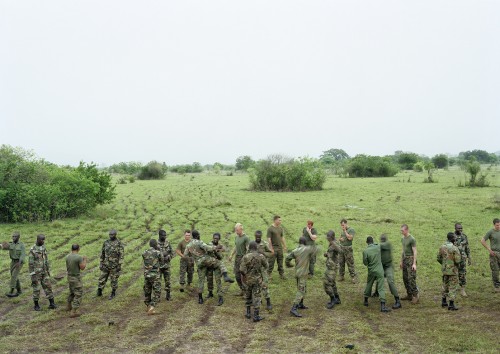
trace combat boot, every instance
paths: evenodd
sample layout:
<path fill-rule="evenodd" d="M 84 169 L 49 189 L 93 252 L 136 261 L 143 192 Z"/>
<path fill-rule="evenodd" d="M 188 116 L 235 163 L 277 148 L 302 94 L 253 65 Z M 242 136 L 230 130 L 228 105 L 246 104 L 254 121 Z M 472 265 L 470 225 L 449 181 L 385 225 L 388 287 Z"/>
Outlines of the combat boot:
<path fill-rule="evenodd" d="M 68 317 L 72 318 L 75 318 L 80 316 L 82 314 L 79 311 L 79 309 L 76 309 L 72 310 L 70 316 Z"/>
<path fill-rule="evenodd" d="M 367 307 L 369 306 L 368 301 L 368 297 L 365 296 L 364 298 L 364 302 L 363 305 Z"/>
<path fill-rule="evenodd" d="M 167 290 L 166 293 L 166 300 L 169 301 L 171 300 L 171 297 L 170 290 Z"/>
<path fill-rule="evenodd" d="M 259 315 L 259 309 L 254 309 L 254 313 L 253 322 L 258 322 L 264 319 L 264 318 Z"/>
<path fill-rule="evenodd" d="M 102 296 L 102 290 L 103 289 L 99 288 L 97 290 L 97 295 L 98 297 Z"/>
<path fill-rule="evenodd" d="M 184 292 L 184 284 L 181 284 L 181 286 L 179 290 L 180 292 Z"/>
<path fill-rule="evenodd" d="M 286 274 L 280 274 L 280 278 L 283 280 L 286 280 L 287 279 L 285 275 Z"/>
<path fill-rule="evenodd" d="M 379 295 L 378 291 L 376 291 L 370 295 L 372 296 L 370 297 L 379 297 Z"/>
<path fill-rule="evenodd" d="M 381 302 L 380 305 L 381 303 L 380 311 L 383 312 L 389 312 L 392 310 L 390 309 L 385 306 L 385 302 Z"/>
<path fill-rule="evenodd" d="M 302 316 L 298 311 L 298 305 L 294 304 L 292 307 L 290 312 L 291 314 L 292 315 L 296 317 L 302 317 Z"/>
<path fill-rule="evenodd" d="M 37 311 L 41 311 L 41 306 L 40 308 L 38 300 L 34 300 L 34 310 Z"/>
<path fill-rule="evenodd" d="M 114 289 L 112 289 L 112 291 L 108 299 L 108 300 L 112 300 L 116 295 L 116 290 Z"/>
<path fill-rule="evenodd" d="M 251 317 L 251 308 L 248 304 L 246 307 L 246 312 L 245 317 L 248 319 L 252 318 Z"/>
<path fill-rule="evenodd" d="M 149 306 L 147 313 L 148 315 L 152 315 L 156 314 L 155 308 L 153 306 Z"/>
<path fill-rule="evenodd" d="M 340 299 L 339 294 L 335 294 L 335 304 L 338 305 L 336 304 L 341 304 L 341 300 Z"/>
<path fill-rule="evenodd" d="M 298 309 L 308 309 L 308 307 L 304 305 L 303 300 L 302 298 L 298 306 Z"/>
<path fill-rule="evenodd" d="M 465 291 L 465 287 L 462 286 L 461 289 L 461 296 L 463 297 L 467 297 L 467 293 Z"/>
<path fill-rule="evenodd" d="M 446 297 L 444 297 L 442 298 L 442 302 L 441 306 L 444 307 L 448 307 L 448 303 L 447 302 Z"/>
<path fill-rule="evenodd" d="M 228 276 L 227 272 L 225 272 L 222 274 L 225 282 L 234 283 L 234 280 L 232 279 Z"/>
<path fill-rule="evenodd" d="M 399 297 L 395 297 L 395 303 L 392 307 L 392 309 L 400 309 L 402 307 Z"/>
<path fill-rule="evenodd" d="M 412 296 L 408 294 L 407 295 L 399 299 L 402 300 L 408 300 L 408 301 L 412 300 Z"/>
<path fill-rule="evenodd" d="M 358 282 L 357 276 L 353 277 L 352 278 L 352 284 L 357 284 Z"/>
<path fill-rule="evenodd" d="M 15 289 L 16 288 L 11 288 L 11 289 L 10 293 L 7 293 L 6 296 L 11 298 L 19 296 L 19 293 L 14 293 Z"/>
<path fill-rule="evenodd" d="M 214 297 L 213 293 L 214 292 L 210 290 L 208 293 L 207 298 L 213 298 Z"/>
<path fill-rule="evenodd" d="M 199 295 L 198 298 L 198 302 L 199 304 L 203 304 L 204 302 L 203 296 L 202 293 L 197 294 Z"/>
<path fill-rule="evenodd" d="M 51 299 L 49 299 L 49 304 L 48 308 L 51 309 L 56 309 L 57 307 L 57 305 L 55 303 L 53 298 Z"/>
<path fill-rule="evenodd" d="M 412 304 L 414 305 L 419 303 L 419 298 L 418 294 L 416 295 L 414 295 L 411 301 L 411 305 Z"/>
<path fill-rule="evenodd" d="M 224 302 L 223 298 L 224 297 L 220 296 L 219 295 L 218 302 L 217 306 L 221 306 Z"/>
<path fill-rule="evenodd" d="M 71 311 L 72 309 L 72 304 L 69 302 L 67 302 L 65 309 L 65 311 Z"/>
<path fill-rule="evenodd" d="M 20 295 L 22 294 L 22 290 L 20 285 L 19 283 L 16 287 L 17 291 L 17 294 Z"/>
<path fill-rule="evenodd" d="M 335 303 L 335 296 L 330 296 L 330 302 L 328 302 L 326 306 L 327 308 L 328 309 L 332 309 L 334 307 Z"/>
<path fill-rule="evenodd" d="M 344 281 L 345 277 L 344 279 L 344 275 L 340 275 L 338 280 L 340 281 Z"/>
<path fill-rule="evenodd" d="M 451 299 L 449 303 L 448 310 L 450 310 L 455 311 L 459 309 L 455 306 L 453 299 L 452 301 Z"/>
<path fill-rule="evenodd" d="M 269 311 L 273 310 L 272 309 L 271 299 L 270 298 L 266 298 L 266 309 Z"/>

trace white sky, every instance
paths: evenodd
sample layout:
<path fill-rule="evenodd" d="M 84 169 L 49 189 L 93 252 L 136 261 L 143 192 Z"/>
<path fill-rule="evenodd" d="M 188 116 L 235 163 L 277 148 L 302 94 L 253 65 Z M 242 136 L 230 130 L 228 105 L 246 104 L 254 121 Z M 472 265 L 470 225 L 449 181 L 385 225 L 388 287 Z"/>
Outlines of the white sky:
<path fill-rule="evenodd" d="M 123 161 L 163 161 L 170 165 L 197 161 L 203 163 L 234 163 L 238 156 L 248 155 L 258 160 L 272 153 L 316 157 L 329 148 L 341 148 L 352 156 L 361 153 L 376 155 L 393 154 L 397 149 L 430 156 L 476 149 L 492 152 L 500 150 L 500 1 L 462 0 L 326 1 L 236 1 L 123 1 L 42 1 L 0 0 L 0 143 L 32 149 L 37 155 L 55 163 L 76 165 L 80 160 L 107 165 Z"/>

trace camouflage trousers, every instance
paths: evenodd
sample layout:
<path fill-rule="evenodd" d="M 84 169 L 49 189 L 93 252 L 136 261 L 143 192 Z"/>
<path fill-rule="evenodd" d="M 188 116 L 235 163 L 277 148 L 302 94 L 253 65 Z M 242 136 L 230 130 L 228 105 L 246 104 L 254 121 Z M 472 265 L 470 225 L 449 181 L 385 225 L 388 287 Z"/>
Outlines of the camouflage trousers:
<path fill-rule="evenodd" d="M 459 264 L 458 269 L 458 273 L 459 285 L 462 287 L 466 285 L 466 277 L 467 271 L 466 264 L 465 260 L 462 260 Z"/>
<path fill-rule="evenodd" d="M 269 278 L 267 273 L 265 271 L 263 275 L 263 280 L 261 285 L 261 289 L 263 297 L 266 299 L 270 298 L 269 289 Z"/>
<path fill-rule="evenodd" d="M 83 284 L 81 278 L 81 276 L 72 276 L 68 275 L 67 280 L 68 278 L 69 294 L 67 301 L 69 305 L 70 303 L 72 309 L 77 309 L 80 307 L 83 294 Z"/>
<path fill-rule="evenodd" d="M 41 272 L 43 273 L 37 273 L 31 276 L 32 285 L 33 291 L 33 300 L 38 301 L 40 296 L 40 291 L 42 287 L 45 293 L 45 294 L 48 299 L 52 299 L 54 298 L 53 294 L 49 275 L 45 272 Z"/>
<path fill-rule="evenodd" d="M 219 296 L 223 296 L 222 283 L 220 274 L 217 276 L 214 275 L 214 271 L 213 269 L 207 269 L 206 271 L 207 287 L 209 292 L 213 292 L 214 288 L 214 276 L 215 276 L 215 281 L 217 285 L 217 295 Z"/>
<path fill-rule="evenodd" d="M 297 286 L 297 290 L 295 298 L 293 303 L 294 305 L 298 305 L 304 297 L 307 289 L 307 277 L 296 277 Z"/>
<path fill-rule="evenodd" d="M 253 305 L 254 309 L 258 310 L 260 308 L 261 302 L 261 289 L 262 291 L 261 284 L 258 282 L 254 282 L 248 283 L 248 281 L 245 285 L 245 295 L 246 305 L 249 306 Z"/>
<path fill-rule="evenodd" d="M 367 281 L 366 288 L 365 286 L 364 296 L 366 297 L 370 297 L 373 284 L 375 281 L 377 284 L 377 291 L 379 295 L 379 299 L 382 303 L 386 301 L 384 284 L 384 274 L 382 273 L 372 272 L 368 272 Z"/>
<path fill-rule="evenodd" d="M 159 271 L 160 284 L 162 279 L 163 278 L 165 282 L 165 290 L 166 292 L 170 292 L 171 287 L 170 274 L 170 264 L 167 265 L 169 266 L 163 266 L 166 268 L 160 268 Z"/>
<path fill-rule="evenodd" d="M 412 270 L 412 266 L 414 257 L 412 256 L 405 256 L 403 259 L 403 269 L 402 267 L 404 285 L 408 295 L 413 296 L 418 295 L 418 288 L 416 282 L 416 278 L 417 274 L 416 271 Z"/>
<path fill-rule="evenodd" d="M 204 285 L 205 279 L 208 278 L 209 271 L 212 275 L 212 282 L 208 281 L 209 290 L 210 290 L 210 284 L 213 292 L 213 277 L 215 277 L 217 285 L 217 296 L 223 296 L 222 287 L 221 276 L 221 272 L 220 268 L 214 268 L 203 266 L 197 266 L 198 278 L 198 294 L 202 294 L 204 289 Z"/>
<path fill-rule="evenodd" d="M 11 260 L 10 271 L 11 276 L 10 283 L 10 287 L 11 289 L 16 288 L 19 290 L 21 289 L 19 278 L 19 274 L 22 266 L 19 262 L 19 260 Z"/>
<path fill-rule="evenodd" d="M 98 282 L 98 287 L 99 289 L 103 289 L 109 277 L 112 290 L 116 290 L 118 286 L 118 280 L 121 273 L 119 270 L 118 272 L 116 268 L 103 268 L 102 270 L 101 268 L 101 273 Z"/>
<path fill-rule="evenodd" d="M 353 254 L 353 250 L 351 246 L 341 246 L 342 252 L 339 253 L 339 275 L 344 278 L 345 272 L 345 265 L 347 264 L 350 276 L 353 278 L 356 276 L 354 260 Z"/>
<path fill-rule="evenodd" d="M 240 289 L 244 289 L 244 286 L 242 282 L 241 277 L 240 267 L 243 256 L 239 256 L 237 255 L 234 262 L 234 272 L 236 280 Z"/>
<path fill-rule="evenodd" d="M 442 297 L 454 301 L 459 287 L 459 283 L 458 276 L 456 275 L 443 275 L 442 278 L 443 283 L 442 288 Z"/>
<path fill-rule="evenodd" d="M 161 296 L 161 281 L 159 273 L 151 273 L 145 276 L 143 289 L 145 298 L 144 302 L 147 306 L 151 306 L 155 307 L 159 301 Z"/>
<path fill-rule="evenodd" d="M 310 256 L 309 270 L 309 275 L 314 275 L 314 272 L 316 260 L 316 253 L 315 253 Z"/>
<path fill-rule="evenodd" d="M 336 277 L 338 269 L 338 264 L 336 264 L 332 267 L 328 267 L 328 265 L 324 274 L 324 289 L 326 293 L 330 296 L 338 295 L 338 293 L 336 283 Z"/>
<path fill-rule="evenodd" d="M 179 282 L 180 285 L 182 286 L 186 284 L 186 273 L 187 275 L 187 283 L 190 284 L 193 282 L 194 266 L 194 262 L 191 258 L 187 259 L 181 258 L 180 261 Z"/>
<path fill-rule="evenodd" d="M 500 252 L 494 251 L 495 256 L 490 256 L 490 268 L 492 272 L 492 280 L 495 288 L 500 288 L 499 272 L 500 270 Z"/>
<path fill-rule="evenodd" d="M 283 250 L 280 248 L 274 248 L 274 255 L 270 256 L 268 259 L 268 264 L 269 268 L 268 269 L 268 273 L 271 274 L 274 268 L 274 264 L 276 260 L 278 271 L 280 275 L 284 275 L 284 269 L 283 265 L 284 257 Z"/>

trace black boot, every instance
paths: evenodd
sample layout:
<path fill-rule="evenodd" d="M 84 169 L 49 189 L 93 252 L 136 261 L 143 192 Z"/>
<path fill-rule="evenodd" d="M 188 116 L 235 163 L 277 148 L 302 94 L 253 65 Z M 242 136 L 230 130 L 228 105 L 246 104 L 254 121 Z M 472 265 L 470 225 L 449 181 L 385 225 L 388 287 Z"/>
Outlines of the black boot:
<path fill-rule="evenodd" d="M 450 310 L 455 311 L 459 309 L 455 306 L 453 299 L 452 301 L 451 299 L 449 303 L 448 310 Z"/>
<path fill-rule="evenodd" d="M 208 298 L 213 298 L 214 297 L 213 293 L 214 292 L 210 290 L 208 293 L 207 299 Z"/>
<path fill-rule="evenodd" d="M 330 296 L 330 302 L 328 302 L 326 306 L 327 308 L 328 309 L 332 309 L 334 307 L 335 303 L 335 296 Z"/>
<path fill-rule="evenodd" d="M 225 282 L 234 283 L 234 280 L 232 279 L 228 276 L 227 272 L 225 272 L 222 274 Z"/>
<path fill-rule="evenodd" d="M 308 307 L 304 305 L 303 300 L 304 299 L 302 299 L 299 304 L 298 307 L 298 309 L 308 309 Z"/>
<path fill-rule="evenodd" d="M 364 298 L 364 302 L 363 305 L 367 307 L 369 306 L 368 301 L 368 297 L 365 296 Z"/>
<path fill-rule="evenodd" d="M 381 302 L 380 305 L 381 303 L 381 310 L 379 311 L 384 312 L 390 312 L 391 310 L 385 306 L 385 302 Z"/>
<path fill-rule="evenodd" d="M 169 301 L 171 300 L 171 297 L 170 290 L 167 290 L 166 293 L 166 300 Z"/>
<path fill-rule="evenodd" d="M 21 295 L 22 294 L 22 290 L 19 284 L 16 288 L 17 290 L 17 296 Z"/>
<path fill-rule="evenodd" d="M 220 296 L 219 295 L 218 302 L 217 306 L 221 306 L 224 302 L 223 298 L 224 297 Z"/>
<path fill-rule="evenodd" d="M 53 298 L 51 299 L 49 299 L 49 303 L 50 303 L 48 307 L 50 309 L 56 309 L 57 307 L 57 305 L 55 303 Z"/>
<path fill-rule="evenodd" d="M 266 308 L 269 312 L 270 311 L 272 310 L 272 306 L 270 298 L 266 298 Z"/>
<path fill-rule="evenodd" d="M 103 289 L 99 288 L 97 290 L 97 295 L 98 297 L 102 296 L 102 290 Z"/>
<path fill-rule="evenodd" d="M 446 297 L 444 297 L 442 298 L 442 302 L 441 306 L 444 307 L 448 307 L 448 303 L 447 302 Z"/>
<path fill-rule="evenodd" d="M 112 289 L 112 291 L 108 299 L 108 300 L 112 300 L 116 295 L 116 290 L 114 289 Z"/>
<path fill-rule="evenodd" d="M 298 317 L 302 317 L 302 316 L 298 311 L 298 305 L 295 305 L 295 303 L 292 307 L 290 312 L 293 316 Z"/>
<path fill-rule="evenodd" d="M 34 310 L 37 311 L 41 311 L 41 307 L 39 305 L 38 300 L 34 300 Z"/>
<path fill-rule="evenodd" d="M 202 293 L 199 293 L 198 303 L 201 304 L 205 303 L 204 302 Z"/>
<path fill-rule="evenodd" d="M 335 294 L 335 305 L 340 304 L 341 304 L 341 300 L 340 299 L 339 294 Z"/>
<path fill-rule="evenodd" d="M 251 308 L 248 304 L 246 307 L 246 312 L 245 317 L 248 319 L 252 318 L 251 317 Z"/>
<path fill-rule="evenodd" d="M 11 289 L 10 293 L 7 293 L 6 296 L 11 298 L 16 297 L 20 294 L 16 293 L 14 293 L 15 289 L 16 288 L 11 288 Z"/>
<path fill-rule="evenodd" d="M 259 315 L 259 309 L 254 309 L 254 313 L 253 322 L 258 322 L 264 319 L 264 318 Z"/>
<path fill-rule="evenodd" d="M 378 291 L 376 291 L 370 296 L 373 297 L 379 297 L 379 295 Z"/>
<path fill-rule="evenodd" d="M 395 297 L 395 303 L 392 307 L 392 309 L 400 309 L 402 307 L 399 297 Z"/>

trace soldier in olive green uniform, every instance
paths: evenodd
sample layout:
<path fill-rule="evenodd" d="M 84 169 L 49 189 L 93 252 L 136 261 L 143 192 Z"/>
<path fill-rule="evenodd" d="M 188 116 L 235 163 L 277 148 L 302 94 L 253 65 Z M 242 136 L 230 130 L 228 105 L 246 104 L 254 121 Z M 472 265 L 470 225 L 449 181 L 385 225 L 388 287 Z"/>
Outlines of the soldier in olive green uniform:
<path fill-rule="evenodd" d="M 273 255 L 273 253 L 269 247 L 266 241 L 262 240 L 262 231 L 258 230 L 255 233 L 255 241 L 257 245 L 257 249 L 260 254 L 263 254 L 266 258 L 266 260 L 269 264 L 269 260 Z M 272 306 L 269 291 L 269 275 L 267 271 L 263 276 L 262 289 L 262 293 L 266 301 L 266 308 L 268 311 L 272 311 Z"/>
<path fill-rule="evenodd" d="M 250 308 L 253 303 L 254 311 L 253 322 L 258 322 L 264 318 L 259 315 L 259 311 L 261 302 L 261 290 L 264 278 L 264 274 L 266 274 L 268 269 L 268 263 L 265 256 L 259 253 L 257 249 L 257 244 L 255 241 L 251 241 L 249 245 L 249 252 L 241 259 L 240 270 L 241 274 L 244 279 L 245 289 L 246 311 L 246 318 L 251 318 Z"/>
<path fill-rule="evenodd" d="M 234 272 L 236 280 L 240 289 L 240 296 L 244 295 L 244 286 L 241 279 L 240 268 L 241 258 L 247 253 L 250 240 L 247 235 L 243 231 L 243 225 L 238 222 L 235 226 L 235 231 L 236 235 L 235 240 L 235 247 L 231 253 L 229 260 L 230 262 L 235 255 L 236 255 L 234 263 Z"/>
<path fill-rule="evenodd" d="M 377 291 L 379 295 L 381 312 L 389 312 L 390 310 L 385 305 L 386 301 L 385 297 L 384 280 L 384 273 L 382 265 L 380 245 L 374 244 L 373 236 L 368 236 L 366 242 L 368 247 L 363 252 L 363 263 L 368 269 L 367 282 L 364 293 L 364 306 L 368 306 L 368 297 L 370 297 L 372 287 L 374 282 L 377 281 Z"/>
<path fill-rule="evenodd" d="M 102 296 L 102 292 L 109 276 L 112 291 L 109 297 L 109 300 L 113 299 L 116 295 L 116 290 L 118 286 L 118 279 L 121 273 L 121 269 L 124 258 L 124 247 L 120 240 L 118 240 L 116 236 L 117 234 L 116 230 L 111 230 L 109 233 L 109 240 L 106 240 L 103 245 L 100 260 L 100 266 L 101 274 L 98 281 L 98 285 L 97 296 Z"/>
<path fill-rule="evenodd" d="M 77 244 L 73 244 L 71 248 L 71 253 L 66 257 L 67 279 L 68 279 L 69 293 L 66 310 L 71 312 L 70 317 L 74 318 L 80 316 L 79 310 L 81 303 L 81 299 L 83 295 L 83 285 L 80 272 L 86 268 L 87 257 L 79 255 L 80 246 Z"/>
<path fill-rule="evenodd" d="M 347 264 L 348 269 L 353 283 L 357 283 L 357 275 L 355 270 L 355 266 L 353 253 L 352 242 L 355 235 L 355 230 L 347 225 L 347 219 L 342 219 L 340 223 L 342 231 L 341 235 L 339 240 L 342 251 L 339 256 L 339 281 L 343 281 L 345 273 L 345 265 Z"/>
<path fill-rule="evenodd" d="M 391 293 L 395 299 L 395 304 L 391 307 L 394 309 L 398 309 L 402 307 L 399 296 L 397 288 L 395 284 L 394 277 L 394 272 L 392 254 L 392 247 L 391 243 L 387 240 L 387 235 L 382 234 L 380 238 L 381 259 L 384 272 L 384 276 L 387 281 Z"/>
<path fill-rule="evenodd" d="M 298 309 L 307 309 L 303 302 L 307 286 L 307 281 L 309 270 L 309 264 L 311 256 L 316 252 L 316 246 L 306 246 L 306 239 L 302 235 L 299 239 L 299 247 L 293 250 L 286 258 L 285 262 L 287 267 L 292 268 L 291 260 L 295 259 L 295 275 L 297 283 L 297 292 L 290 313 L 296 317 L 303 317 L 298 311 Z"/>
<path fill-rule="evenodd" d="M 223 259 L 222 252 L 224 252 L 224 248 L 219 242 L 221 237 L 220 233 L 214 233 L 213 238 L 209 245 L 215 247 L 213 251 L 209 251 L 208 254 L 213 257 L 220 261 Z M 213 298 L 214 280 L 214 273 L 213 268 L 207 268 L 206 274 L 207 282 L 208 294 L 207 298 Z M 216 274 L 215 279 L 217 286 L 218 304 L 216 305 L 221 306 L 223 303 L 223 294 L 221 278 L 220 274 Z"/>
<path fill-rule="evenodd" d="M 176 250 L 177 255 L 179 255 L 180 259 L 179 281 L 180 287 L 180 292 L 184 292 L 184 287 L 186 283 L 186 273 L 187 275 L 187 283 L 189 287 L 193 281 L 194 267 L 194 261 L 192 257 L 184 256 L 185 250 L 187 245 L 191 240 L 191 230 L 185 230 L 184 235 L 184 239 L 178 243 Z"/>
<path fill-rule="evenodd" d="M 461 261 L 458 269 L 459 285 L 461 288 L 461 295 L 464 297 L 468 297 L 465 291 L 467 268 L 467 262 L 469 266 L 473 263 L 472 262 L 470 253 L 470 249 L 467 236 L 463 232 L 463 226 L 459 223 L 455 223 L 455 233 L 456 237 L 455 244 L 459 250 L 461 254 Z"/>
<path fill-rule="evenodd" d="M 314 223 L 310 220 L 307 221 L 307 225 L 303 230 L 303 234 L 302 236 L 306 238 L 306 245 L 309 246 L 313 246 L 315 245 L 315 241 L 317 238 L 317 232 L 315 228 L 313 228 Z M 314 276 L 314 271 L 316 260 L 316 254 L 313 254 L 310 261 L 309 266 L 309 275 L 310 277 Z"/>
<path fill-rule="evenodd" d="M 268 259 L 269 266 L 268 271 L 270 276 L 274 268 L 275 259 L 276 261 L 281 279 L 286 279 L 283 266 L 284 255 L 287 251 L 287 249 L 282 227 L 281 226 L 281 217 L 276 215 L 274 218 L 273 224 L 269 227 L 267 231 L 267 235 L 268 243 L 270 248 L 273 253 L 272 257 Z"/>
<path fill-rule="evenodd" d="M 443 286 L 442 287 L 442 307 L 448 307 L 448 310 L 458 310 L 454 303 L 459 284 L 458 277 L 458 269 L 461 259 L 461 255 L 459 249 L 454 244 L 456 236 L 452 231 L 447 236 L 447 242 L 440 247 L 437 256 L 437 260 L 441 265 Z M 447 297 L 449 298 L 449 305 L 447 302 Z"/>
<path fill-rule="evenodd" d="M 326 293 L 330 296 L 330 302 L 327 303 L 327 308 L 332 309 L 335 304 L 340 304 L 341 302 L 338 292 L 336 284 L 336 277 L 339 265 L 338 262 L 339 255 L 342 251 L 341 247 L 337 243 L 335 239 L 335 233 L 332 229 L 327 234 L 327 238 L 329 245 L 327 252 L 323 255 L 327 258 L 326 261 L 326 268 L 324 278 L 324 289 Z"/>
<path fill-rule="evenodd" d="M 6 242 L 0 245 L 0 249 L 9 250 L 9 255 L 11 260 L 10 269 L 11 278 L 10 281 L 10 293 L 5 294 L 9 297 L 16 297 L 20 295 L 22 291 L 19 279 L 19 274 L 26 257 L 25 251 L 25 247 L 23 243 L 19 241 L 20 237 L 20 232 L 14 232 L 12 236 L 13 241 L 8 243 Z M 16 294 L 13 290 L 17 290 Z"/>
<path fill-rule="evenodd" d="M 402 242 L 402 255 L 400 264 L 403 274 L 403 280 L 407 293 L 407 295 L 400 300 L 411 300 L 411 304 L 417 304 L 419 301 L 418 288 L 416 283 L 417 269 L 417 255 L 416 240 L 409 232 L 408 225 L 404 224 L 401 226 Z"/>
<path fill-rule="evenodd" d="M 159 233 L 158 246 L 163 258 L 159 271 L 160 281 L 163 276 L 165 283 L 166 299 L 168 302 L 171 298 L 170 263 L 171 260 L 174 256 L 174 252 L 168 240 L 166 240 L 167 234 L 165 230 L 160 230 Z"/>
<path fill-rule="evenodd" d="M 485 235 L 481 240 L 481 244 L 488 250 L 490 257 L 490 267 L 492 274 L 492 279 L 495 291 L 500 291 L 500 281 L 499 277 L 500 265 L 500 219 L 496 218 L 493 221 L 494 228 L 488 231 Z M 489 248 L 486 242 L 489 240 L 490 242 L 490 246 Z"/>
<path fill-rule="evenodd" d="M 155 307 L 160 300 L 161 294 L 161 286 L 160 269 L 161 265 L 164 261 L 162 253 L 159 249 L 158 242 L 152 238 L 149 243 L 150 248 L 148 250 L 144 251 L 142 255 L 144 264 L 144 287 L 143 287 L 145 298 L 144 302 L 147 307 L 147 315 L 155 315 Z"/>
<path fill-rule="evenodd" d="M 42 287 L 46 296 L 49 300 L 49 309 L 53 309 L 57 308 L 55 303 L 50 280 L 50 268 L 46 249 L 44 245 L 46 235 L 38 234 L 36 244 L 32 246 L 29 252 L 29 270 L 31 278 L 33 291 L 34 309 L 35 311 L 39 311 L 42 309 L 39 305 L 40 287 Z"/>

